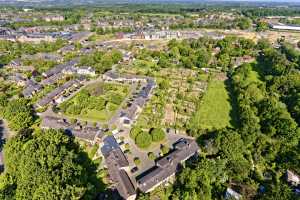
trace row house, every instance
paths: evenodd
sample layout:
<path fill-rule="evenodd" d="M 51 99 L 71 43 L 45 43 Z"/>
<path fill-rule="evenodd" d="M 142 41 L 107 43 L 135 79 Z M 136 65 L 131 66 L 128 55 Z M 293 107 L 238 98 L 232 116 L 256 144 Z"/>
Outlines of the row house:
<path fill-rule="evenodd" d="M 32 66 L 28 66 L 23 64 L 22 60 L 19 58 L 13 60 L 7 65 L 6 66 L 6 67 L 13 70 L 14 71 L 33 71 L 34 69 L 34 67 Z"/>
<path fill-rule="evenodd" d="M 66 68 L 61 71 L 65 74 L 76 74 L 88 76 L 96 76 L 96 72 L 95 71 L 92 67 L 88 66 L 74 67 L 76 66 L 70 66 Z"/>
<path fill-rule="evenodd" d="M 82 81 L 75 79 L 76 80 L 71 80 L 67 82 L 61 86 L 58 87 L 51 92 L 49 93 L 44 97 L 38 101 L 36 105 L 39 107 L 43 107 L 51 103 L 61 103 L 62 99 L 59 99 L 64 92 L 72 88 L 76 88 L 77 89 L 81 87 Z"/>
<path fill-rule="evenodd" d="M 107 71 L 107 72 L 103 74 L 102 79 L 106 82 L 113 82 L 128 83 L 130 84 L 140 82 L 145 82 L 148 80 L 144 77 L 133 75 L 122 75 L 112 71 Z"/>
<path fill-rule="evenodd" d="M 26 42 L 39 43 L 43 41 L 46 42 L 52 42 L 56 41 L 57 38 L 50 34 L 35 33 L 33 34 L 22 34 L 17 36 L 16 40 L 20 42 Z"/>
<path fill-rule="evenodd" d="M 31 79 L 29 80 L 25 83 L 26 88 L 25 86 L 25 88 L 22 92 L 23 96 L 28 98 L 31 97 L 42 89 L 42 86 L 35 81 Z"/>
<path fill-rule="evenodd" d="M 154 80 L 149 78 L 148 77 L 147 82 L 138 93 L 133 95 L 133 99 L 130 103 L 129 107 L 121 112 L 119 120 L 124 126 L 131 126 L 137 119 L 142 110 L 142 109 L 150 99 L 152 94 L 153 89 L 156 87 L 156 84 Z"/>
<path fill-rule="evenodd" d="M 119 146 L 119 145 L 116 140 L 113 136 L 107 136 L 103 141 L 103 145 L 101 149 L 101 151 L 105 159 L 105 163 L 106 167 L 108 170 L 109 178 L 113 186 L 118 192 L 121 198 L 127 200 L 132 200 L 136 199 L 136 189 L 126 171 L 127 170 L 129 170 L 129 163 L 126 157 Z"/>
<path fill-rule="evenodd" d="M 48 16 L 43 16 L 42 18 L 43 20 L 48 22 L 55 21 L 64 21 L 65 20 L 64 16 L 58 15 L 46 15 Z"/>
<path fill-rule="evenodd" d="M 156 165 L 152 168 L 145 172 L 143 176 L 137 178 L 137 186 L 142 192 L 147 193 L 152 191 L 159 186 L 163 184 L 171 181 L 175 178 L 175 174 L 180 170 L 184 162 L 190 158 L 198 154 L 199 150 L 199 146 L 197 145 L 196 141 L 191 139 L 181 138 L 173 145 L 173 149 L 170 153 L 156 161 Z"/>
<path fill-rule="evenodd" d="M 99 140 L 103 137 L 103 133 L 101 129 L 98 127 L 91 126 L 87 124 L 88 125 L 84 125 L 78 122 L 74 123 L 72 123 L 66 119 L 58 117 L 48 116 L 46 116 L 42 118 L 41 124 L 41 128 L 44 129 L 61 129 L 65 131 L 66 133 L 74 136 L 78 138 L 86 141 L 92 144 Z"/>

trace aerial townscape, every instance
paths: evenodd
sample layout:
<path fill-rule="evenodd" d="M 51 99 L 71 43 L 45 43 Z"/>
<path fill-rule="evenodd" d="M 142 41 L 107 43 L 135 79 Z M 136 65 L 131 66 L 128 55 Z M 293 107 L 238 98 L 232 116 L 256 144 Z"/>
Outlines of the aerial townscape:
<path fill-rule="evenodd" d="M 88 0 L 0 0 L 0 200 L 194 200 L 300 200 L 300 1 L 266 1 L 152 0 Z"/>

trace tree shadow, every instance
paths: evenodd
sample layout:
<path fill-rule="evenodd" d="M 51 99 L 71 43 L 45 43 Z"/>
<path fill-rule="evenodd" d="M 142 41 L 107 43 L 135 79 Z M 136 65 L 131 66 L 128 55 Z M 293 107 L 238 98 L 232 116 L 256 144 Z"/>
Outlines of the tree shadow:
<path fill-rule="evenodd" d="M 3 120 L 0 119 L 0 173 L 4 171 L 3 154 L 3 149 L 5 142 L 6 141 L 4 137 L 4 133 L 5 129 L 4 128 L 4 124 Z"/>
<path fill-rule="evenodd" d="M 226 90 L 228 91 L 229 99 L 229 103 L 231 104 L 230 117 L 230 123 L 233 128 L 237 128 L 240 127 L 239 118 L 238 102 L 236 96 L 237 96 L 234 90 L 234 87 L 230 78 L 229 78 L 224 81 L 225 86 Z"/>

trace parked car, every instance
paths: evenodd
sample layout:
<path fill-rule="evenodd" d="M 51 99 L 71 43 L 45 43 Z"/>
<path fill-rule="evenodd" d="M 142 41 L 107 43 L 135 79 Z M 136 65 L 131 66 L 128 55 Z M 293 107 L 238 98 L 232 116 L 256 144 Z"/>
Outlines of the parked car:
<path fill-rule="evenodd" d="M 134 173 L 138 171 L 138 167 L 134 167 L 131 169 L 131 173 Z"/>

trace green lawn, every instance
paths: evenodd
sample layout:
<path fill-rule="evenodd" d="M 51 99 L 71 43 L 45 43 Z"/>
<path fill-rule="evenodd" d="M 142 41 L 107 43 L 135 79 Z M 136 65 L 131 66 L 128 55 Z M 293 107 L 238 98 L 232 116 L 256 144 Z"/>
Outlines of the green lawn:
<path fill-rule="evenodd" d="M 230 120 L 231 122 L 230 112 L 232 108 L 230 102 L 230 98 L 227 90 L 223 81 L 217 80 L 212 80 L 208 87 L 208 88 L 203 98 L 198 110 L 196 111 L 191 119 L 191 126 L 195 128 L 206 129 L 210 129 L 214 128 L 218 129 L 223 128 L 227 126 L 231 126 Z"/>
<path fill-rule="evenodd" d="M 77 119 L 84 121 L 95 122 L 104 122 L 110 119 L 114 113 L 115 112 L 110 112 L 106 110 L 103 110 L 99 111 L 94 109 L 90 110 L 91 109 L 86 109 L 87 113 L 82 114 L 78 115 L 64 114 L 70 118 Z"/>

